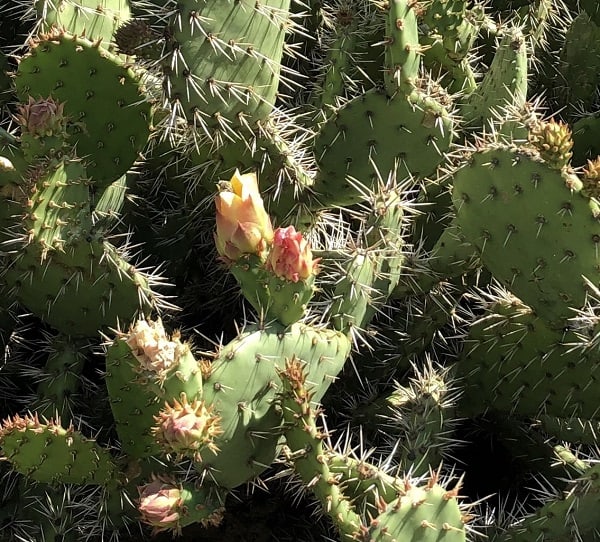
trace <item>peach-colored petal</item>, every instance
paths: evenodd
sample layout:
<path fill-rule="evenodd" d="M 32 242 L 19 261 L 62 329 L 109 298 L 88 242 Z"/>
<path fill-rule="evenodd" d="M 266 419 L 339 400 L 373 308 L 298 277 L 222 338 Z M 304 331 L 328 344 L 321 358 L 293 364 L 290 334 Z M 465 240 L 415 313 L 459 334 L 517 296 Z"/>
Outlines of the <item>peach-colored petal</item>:
<path fill-rule="evenodd" d="M 215 241 L 217 250 L 221 256 L 229 260 L 235 260 L 244 254 L 253 254 L 262 255 L 267 245 L 271 243 L 273 238 L 273 230 L 269 215 L 264 208 L 263 201 L 258 190 L 257 178 L 253 173 L 242 175 L 236 170 L 229 184 L 229 190 L 222 191 L 215 197 L 216 217 L 216 232 Z"/>

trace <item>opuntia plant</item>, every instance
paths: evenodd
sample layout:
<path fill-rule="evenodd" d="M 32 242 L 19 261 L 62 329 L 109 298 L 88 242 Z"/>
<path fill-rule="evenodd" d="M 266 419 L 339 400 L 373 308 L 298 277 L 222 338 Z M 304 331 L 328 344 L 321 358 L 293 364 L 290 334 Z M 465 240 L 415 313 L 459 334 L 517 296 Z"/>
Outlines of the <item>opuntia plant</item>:
<path fill-rule="evenodd" d="M 8 542 L 154 540 L 295 540 L 478 542 L 600 540 L 598 505 L 599 344 L 600 149 L 597 145 L 599 16 L 593 2 L 416 0 L 230 0 L 7 0 L 0 12 L 0 484 L 0 538 Z"/>

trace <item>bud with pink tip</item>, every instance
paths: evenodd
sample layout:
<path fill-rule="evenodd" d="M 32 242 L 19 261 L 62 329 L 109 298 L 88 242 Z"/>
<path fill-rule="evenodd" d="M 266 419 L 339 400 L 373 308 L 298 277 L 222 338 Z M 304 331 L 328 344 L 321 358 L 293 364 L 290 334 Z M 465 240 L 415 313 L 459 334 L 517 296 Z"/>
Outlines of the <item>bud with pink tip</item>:
<path fill-rule="evenodd" d="M 195 400 L 191 403 L 188 402 L 185 393 L 181 393 L 181 401 L 174 400 L 174 406 L 170 406 L 168 402 L 155 419 L 157 425 L 153 429 L 154 436 L 165 452 L 191 457 L 196 461 L 201 461 L 201 453 L 204 449 L 208 449 L 214 453 L 218 453 L 218 448 L 213 440 L 222 433 L 219 416 L 213 413 L 210 405 L 206 406 L 203 400 Z"/>
<path fill-rule="evenodd" d="M 294 282 L 305 280 L 317 274 L 317 265 L 318 261 L 313 259 L 312 252 L 307 241 L 303 236 L 301 232 L 297 232 L 293 226 L 285 228 L 278 228 L 274 233 L 273 246 L 267 258 L 266 265 L 267 269 L 273 272 L 278 277 Z"/>
<path fill-rule="evenodd" d="M 64 104 L 56 101 L 52 97 L 36 100 L 30 96 L 27 104 L 19 107 L 19 115 L 17 118 L 24 131 L 33 136 L 46 136 L 53 135 L 65 132 L 66 122 L 66 118 L 64 115 Z"/>
<path fill-rule="evenodd" d="M 215 200 L 216 210 L 216 226 L 215 241 L 218 253 L 228 261 L 235 261 L 245 254 L 253 254 L 263 257 L 269 245 L 273 239 L 273 231 L 270 218 L 266 211 L 259 192 L 256 174 L 252 173 L 241 175 L 237 169 L 226 188 L 220 191 Z"/>
<path fill-rule="evenodd" d="M 164 475 L 160 476 L 153 475 L 151 483 L 138 487 L 139 497 L 137 505 L 141 521 L 153 527 L 153 535 L 166 531 L 171 531 L 174 536 L 181 536 L 182 528 L 194 524 L 199 524 L 205 527 L 218 526 L 223 519 L 224 507 L 227 490 L 209 483 L 199 486 L 193 482 L 178 483 Z"/>
<path fill-rule="evenodd" d="M 152 482 L 138 488 L 139 496 L 138 503 L 138 507 L 141 517 L 141 521 L 153 527 L 153 534 L 169 530 L 175 533 L 180 533 L 180 516 L 183 510 L 183 501 L 181 488 L 176 484 L 165 478 L 155 477 Z"/>

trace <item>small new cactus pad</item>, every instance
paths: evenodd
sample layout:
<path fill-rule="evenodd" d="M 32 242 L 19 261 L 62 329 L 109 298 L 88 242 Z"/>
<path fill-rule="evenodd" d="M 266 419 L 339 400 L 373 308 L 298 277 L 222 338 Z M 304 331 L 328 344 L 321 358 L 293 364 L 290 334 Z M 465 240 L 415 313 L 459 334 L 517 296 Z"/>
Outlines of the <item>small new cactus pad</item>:
<path fill-rule="evenodd" d="M 103 485 L 111 483 L 115 477 L 116 468 L 109 453 L 92 440 L 86 438 L 73 427 L 63 428 L 59 422 L 51 420 L 46 423 L 41 423 L 37 415 L 20 416 L 16 415 L 3 421 L 0 431 L 0 448 L 5 459 L 9 461 L 16 471 L 38 482 L 55 483 L 69 483 Z"/>
<path fill-rule="evenodd" d="M 487 128 L 488 123 L 503 116 L 504 111 L 511 106 L 518 107 L 523 105 L 526 99 L 528 86 L 527 55 L 527 44 L 521 30 L 517 28 L 508 28 L 501 37 L 491 65 L 476 90 L 472 92 L 461 107 L 460 112 L 466 126 L 472 128 Z"/>
<path fill-rule="evenodd" d="M 45 348 L 50 352 L 45 363 L 43 375 L 37 387 L 37 400 L 33 403 L 32 407 L 39 416 L 48 419 L 54 416 L 58 416 L 63 424 L 70 424 L 82 382 L 81 374 L 86 360 L 85 353 L 85 342 L 75 341 L 66 336 L 59 335 L 49 340 Z"/>
<path fill-rule="evenodd" d="M 148 140 L 150 129 L 150 105 L 141 92 L 140 83 L 134 72 L 119 59 L 102 48 L 99 43 L 65 33 L 53 31 L 32 41 L 29 53 L 21 60 L 15 79 L 15 85 L 18 97 L 25 103 L 30 96 L 34 98 L 52 98 L 64 104 L 64 114 L 69 117 L 73 124 L 70 136 L 70 144 L 76 147 L 78 156 L 85 159 L 88 174 L 98 185 L 102 187 L 117 179 L 131 167 Z"/>
<path fill-rule="evenodd" d="M 191 353 L 189 345 L 181 342 L 177 334 L 171 337 L 166 334 L 161 322 L 139 320 L 130 329 L 128 333 L 120 333 L 107 349 L 106 362 L 106 383 L 110 398 L 110 403 L 123 451 L 136 458 L 147 457 L 160 454 L 160 449 L 152 432 L 156 417 L 166 401 L 179 400 L 183 392 L 191 401 L 201 393 L 202 380 L 199 366 Z"/>
<path fill-rule="evenodd" d="M 477 248 L 485 265 L 501 283 L 553 325 L 562 328 L 565 320 L 576 315 L 574 309 L 583 309 L 588 293 L 586 279 L 596 286 L 600 280 L 600 255 L 598 248 L 600 241 L 599 211 L 595 202 L 581 194 L 582 183 L 575 175 L 552 169 L 535 155 L 523 149 L 494 146 L 473 153 L 468 162 L 454 173 L 453 199 L 456 210 L 456 221 L 467 241 Z"/>
<path fill-rule="evenodd" d="M 560 101 L 567 106 L 570 112 L 574 113 L 578 111 L 589 111 L 596 100 L 597 87 L 600 83 L 599 69 L 600 65 L 600 28 L 590 17 L 587 12 L 581 12 L 572 22 L 566 33 L 564 44 L 560 54 L 558 63 L 559 80 L 562 84 L 555 90 Z"/>

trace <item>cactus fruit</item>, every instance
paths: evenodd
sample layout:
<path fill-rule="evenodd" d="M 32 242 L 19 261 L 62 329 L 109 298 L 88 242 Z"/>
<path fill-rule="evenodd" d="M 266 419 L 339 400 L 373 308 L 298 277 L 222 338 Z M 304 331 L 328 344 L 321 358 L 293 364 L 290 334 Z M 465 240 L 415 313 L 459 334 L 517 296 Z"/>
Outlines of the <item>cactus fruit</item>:
<path fill-rule="evenodd" d="M 571 163 L 573 142 L 570 128 L 563 123 L 551 121 L 547 122 L 539 122 L 532 125 L 529 131 L 529 140 L 549 167 L 560 170 L 568 166 Z"/>

